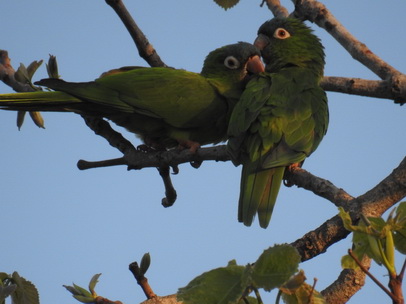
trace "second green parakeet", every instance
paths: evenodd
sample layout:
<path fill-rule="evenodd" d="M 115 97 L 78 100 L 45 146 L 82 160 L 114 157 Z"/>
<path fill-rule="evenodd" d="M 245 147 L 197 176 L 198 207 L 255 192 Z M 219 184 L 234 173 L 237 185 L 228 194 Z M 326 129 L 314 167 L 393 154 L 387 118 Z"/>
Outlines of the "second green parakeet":
<path fill-rule="evenodd" d="M 266 72 L 250 82 L 231 116 L 228 132 L 230 138 L 228 142 L 228 150 L 235 165 L 242 164 L 241 190 L 239 200 L 238 220 L 249 227 L 257 213 L 262 229 L 268 226 L 286 167 L 304 161 L 318 146 L 326 132 L 329 118 L 326 94 L 319 85 L 325 64 L 323 47 L 320 41 L 304 23 L 296 19 L 286 18 L 275 18 L 264 23 L 259 29 L 255 44 L 260 50 L 266 66 Z"/>
<path fill-rule="evenodd" d="M 225 141 L 229 118 L 233 109 L 251 76 L 264 70 L 258 49 L 249 43 L 240 42 L 222 47 L 211 52 L 204 61 L 204 65 L 200 74 L 172 68 L 152 68 L 130 67 L 109 71 L 94 81 L 81 83 L 66 82 L 59 79 L 44 79 L 36 83 L 55 91 L 46 92 L 40 91 L 28 93 L 0 94 L 0 108 L 10 110 L 35 111 L 64 111 L 106 118 L 136 134 L 149 146 L 158 149 L 172 148 L 178 145 L 195 150 L 201 145 Z"/>

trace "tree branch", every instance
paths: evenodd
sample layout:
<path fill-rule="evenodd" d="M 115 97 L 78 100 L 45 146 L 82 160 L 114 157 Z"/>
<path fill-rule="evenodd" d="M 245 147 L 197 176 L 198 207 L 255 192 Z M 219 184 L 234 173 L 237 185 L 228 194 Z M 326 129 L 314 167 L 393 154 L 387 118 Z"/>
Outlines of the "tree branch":
<path fill-rule="evenodd" d="M 327 303 L 332 304 L 343 304 L 348 302 L 350 298 L 364 286 L 365 282 L 365 273 L 360 269 L 356 270 L 350 269 L 344 269 L 340 274 L 336 281 L 321 292 Z M 366 257 L 362 261 L 364 267 L 369 268 L 370 264 L 370 259 Z"/>
<path fill-rule="evenodd" d="M 321 82 L 321 87 L 326 91 L 342 93 L 362 96 L 394 100 L 396 104 L 397 103 L 403 104 L 406 100 L 404 96 L 400 96 L 393 93 L 390 82 L 385 80 L 381 81 L 377 80 L 369 80 L 357 78 L 339 77 L 331 77 L 325 76 Z"/>
<path fill-rule="evenodd" d="M 390 290 L 385 287 L 377 278 L 370 273 L 368 268 L 364 266 L 362 262 L 358 260 L 358 259 L 353 253 L 351 249 L 349 249 L 348 252 L 349 255 L 355 262 L 366 275 L 377 285 L 390 297 L 393 299 L 394 299 L 394 294 L 392 294 Z"/>
<path fill-rule="evenodd" d="M 354 222 L 359 220 L 361 213 L 367 216 L 379 217 L 387 210 L 406 196 L 406 156 L 397 168 L 377 185 L 364 194 L 354 199 L 348 201 L 347 207 L 343 204 L 344 208 L 349 210 Z M 302 237 L 291 244 L 298 250 L 302 257 L 303 262 L 325 252 L 331 245 L 346 237 L 350 233 L 344 228 L 340 217 L 337 215 L 330 219 L 313 231 L 309 232 Z M 344 269 L 336 280 L 321 293 L 328 299 L 327 303 L 344 303 L 358 291 L 364 284 L 365 273 L 358 271 Z M 302 186 L 299 179 L 295 182 L 298 186 Z M 312 188 L 312 182 L 311 185 L 307 185 L 308 188 Z"/>
<path fill-rule="evenodd" d="M 342 199 L 342 206 L 349 211 L 354 222 L 359 220 L 361 213 L 366 216 L 379 217 L 386 211 L 406 196 L 406 156 L 397 168 L 377 185 L 363 195 L 353 199 L 348 198 L 347 204 L 344 204 L 345 199 Z M 298 250 L 302 257 L 302 261 L 308 260 L 324 252 L 333 244 L 346 237 L 349 233 L 344 227 L 340 217 L 336 215 L 314 230 L 309 232 L 302 237 L 291 244 Z M 298 187 L 302 187 L 311 190 L 317 194 L 313 189 L 318 187 L 319 182 L 319 178 L 312 179 L 309 183 L 305 174 L 299 178 L 295 177 L 289 180 L 295 183 Z M 291 173 L 296 176 L 296 171 Z"/>
<path fill-rule="evenodd" d="M 107 4 L 111 6 L 120 18 L 123 23 L 126 27 L 134 42 L 139 52 L 140 57 L 144 59 L 150 66 L 155 67 L 166 67 L 167 65 L 163 62 L 158 54 L 154 48 L 152 44 L 150 44 L 148 40 L 144 34 L 138 26 L 128 11 L 124 4 L 122 0 L 105 0 Z"/>
<path fill-rule="evenodd" d="M 405 102 L 406 100 L 406 76 L 384 61 L 370 50 L 364 43 L 362 43 L 351 34 L 333 15 L 326 7 L 325 5 L 315 0 L 296 0 L 295 10 L 292 14 L 296 17 L 310 20 L 327 31 L 331 35 L 348 51 L 355 60 L 359 61 L 382 79 L 388 81 L 391 96 L 393 94 L 395 100 Z"/>
<path fill-rule="evenodd" d="M 289 14 L 288 10 L 283 6 L 281 4 L 279 0 L 263 0 L 260 6 L 262 7 L 266 2 L 267 6 L 271 11 L 274 15 L 276 17 L 278 16 L 283 17 L 287 17 Z"/>
<path fill-rule="evenodd" d="M 305 170 L 297 166 L 291 166 L 286 170 L 285 177 L 289 182 L 296 185 L 301 188 L 311 191 L 315 194 L 328 200 L 334 203 L 338 207 L 343 207 L 347 206 L 348 202 L 354 198 L 342 189 L 338 188 L 329 181 L 313 175 Z"/>

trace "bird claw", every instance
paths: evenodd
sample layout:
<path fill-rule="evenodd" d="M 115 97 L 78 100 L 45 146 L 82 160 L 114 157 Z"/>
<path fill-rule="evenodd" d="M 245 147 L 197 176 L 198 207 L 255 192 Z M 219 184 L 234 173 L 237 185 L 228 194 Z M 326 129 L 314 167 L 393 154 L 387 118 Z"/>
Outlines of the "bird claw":
<path fill-rule="evenodd" d="M 154 149 L 149 146 L 145 144 L 140 144 L 142 145 L 139 145 L 136 147 L 137 151 L 144 152 L 145 152 L 145 153 L 154 151 Z"/>
<path fill-rule="evenodd" d="M 287 187 L 291 187 L 295 185 L 294 183 L 288 180 L 287 181 L 287 176 L 288 176 L 290 172 L 294 171 L 295 168 L 301 168 L 303 162 L 299 162 L 301 163 L 296 163 L 289 165 L 285 171 L 285 175 L 283 180 L 283 184 Z"/>
<path fill-rule="evenodd" d="M 202 165 L 203 161 L 191 161 L 190 164 L 193 168 L 197 169 Z"/>
<path fill-rule="evenodd" d="M 196 142 L 189 140 L 178 140 L 179 146 L 178 144 L 178 148 L 182 150 L 186 148 L 188 148 L 190 152 L 194 154 L 200 148 L 200 144 L 197 142 Z"/>

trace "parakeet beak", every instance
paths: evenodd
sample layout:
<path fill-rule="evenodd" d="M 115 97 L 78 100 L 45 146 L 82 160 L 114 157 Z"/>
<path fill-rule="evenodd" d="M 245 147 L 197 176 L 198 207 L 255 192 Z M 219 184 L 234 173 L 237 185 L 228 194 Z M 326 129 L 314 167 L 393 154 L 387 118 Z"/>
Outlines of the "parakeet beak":
<path fill-rule="evenodd" d="M 268 37 L 262 34 L 259 34 L 256 39 L 255 38 L 254 44 L 258 49 L 262 51 L 270 42 Z"/>
<path fill-rule="evenodd" d="M 264 65 L 263 64 L 259 56 L 257 55 L 254 56 L 249 58 L 247 63 L 246 66 L 247 74 L 258 74 L 265 71 Z"/>

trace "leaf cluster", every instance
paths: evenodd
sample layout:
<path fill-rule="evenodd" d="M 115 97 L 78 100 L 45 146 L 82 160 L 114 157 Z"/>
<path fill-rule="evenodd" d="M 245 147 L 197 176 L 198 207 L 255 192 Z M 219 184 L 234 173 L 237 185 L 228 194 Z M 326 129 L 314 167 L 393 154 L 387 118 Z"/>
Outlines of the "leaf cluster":
<path fill-rule="evenodd" d="M 32 83 L 32 79 L 34 75 L 43 62 L 43 60 L 38 61 L 34 61 L 26 67 L 22 62 L 14 75 L 15 80 L 23 84 L 27 84 L 33 91 L 37 91 L 42 90 L 40 87 L 36 86 Z M 57 61 L 55 56 L 51 55 L 46 65 L 47 73 L 50 78 L 59 78 Z M 29 112 L 31 118 L 36 125 L 41 128 L 44 128 L 44 120 L 40 112 L 34 111 Z M 26 112 L 24 111 L 18 111 L 17 118 L 17 125 L 19 130 L 23 124 Z"/>
<path fill-rule="evenodd" d="M 95 274 L 91 279 L 88 285 L 88 290 L 73 283 L 72 282 L 72 286 L 62 285 L 70 292 L 71 292 L 73 297 L 80 302 L 85 303 L 93 303 L 98 296 L 96 292 L 95 291 L 95 287 L 101 274 Z"/>
<path fill-rule="evenodd" d="M 262 253 L 254 264 L 249 264 L 245 266 L 237 265 L 235 261 L 230 261 L 226 267 L 221 267 L 204 273 L 194 279 L 185 287 L 179 289 L 177 294 L 178 300 L 186 304 L 220 304 L 239 303 L 243 301 L 246 303 L 263 303 L 258 290 L 262 289 L 269 292 L 274 289 L 279 289 L 278 302 L 282 294 L 282 299 L 287 303 L 325 303 L 319 293 L 313 293 L 312 289 L 308 284 L 304 283 L 305 277 L 302 271 L 298 272 L 298 267 L 301 257 L 295 248 L 289 245 L 276 245 L 267 249 Z M 255 293 L 256 299 L 248 296 L 253 292 Z"/>
<path fill-rule="evenodd" d="M 5 304 L 5 299 L 10 296 L 13 304 L 39 304 L 39 295 L 37 290 L 35 286 L 29 281 L 22 277 L 16 272 L 14 272 L 10 275 L 4 272 L 0 272 L 0 304 Z"/>
<path fill-rule="evenodd" d="M 340 208 L 340 215 L 346 229 L 353 232 L 353 244 L 354 246 L 353 253 L 360 261 L 365 255 L 374 260 L 379 265 L 383 265 L 388 271 L 389 275 L 396 275 L 395 262 L 395 249 L 404 255 L 406 252 L 406 202 L 403 202 L 391 212 L 386 221 L 382 218 L 370 217 L 362 217 L 360 222 L 356 225 L 353 224 L 349 213 Z M 342 258 L 342 268 L 357 269 L 359 266 L 351 256 L 347 255 Z"/>

